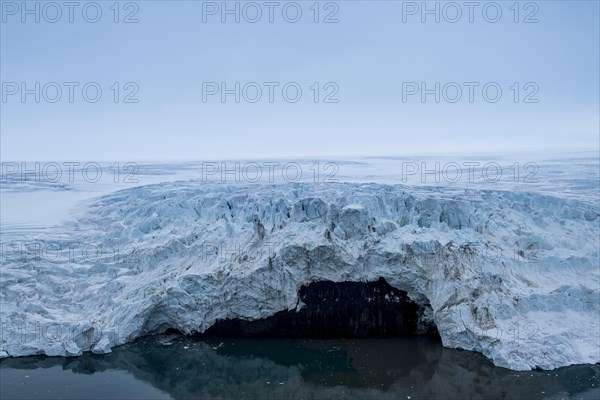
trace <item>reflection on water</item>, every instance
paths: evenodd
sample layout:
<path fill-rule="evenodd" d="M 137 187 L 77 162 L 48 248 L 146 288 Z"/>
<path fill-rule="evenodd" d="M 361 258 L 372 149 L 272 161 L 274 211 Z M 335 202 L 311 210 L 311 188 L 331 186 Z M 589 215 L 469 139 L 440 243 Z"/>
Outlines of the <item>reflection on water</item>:
<path fill-rule="evenodd" d="M 600 365 L 573 366 L 552 371 L 517 372 L 495 367 L 481 355 L 464 351 L 444 349 L 439 342 L 425 338 L 370 340 L 217 339 L 197 339 L 178 336 L 145 337 L 133 343 L 116 348 L 108 355 L 93 355 L 88 353 L 76 358 L 27 357 L 0 360 L 0 398 L 147 398 L 208 399 L 423 399 L 441 398 L 482 399 L 520 398 L 524 399 L 599 398 Z"/>

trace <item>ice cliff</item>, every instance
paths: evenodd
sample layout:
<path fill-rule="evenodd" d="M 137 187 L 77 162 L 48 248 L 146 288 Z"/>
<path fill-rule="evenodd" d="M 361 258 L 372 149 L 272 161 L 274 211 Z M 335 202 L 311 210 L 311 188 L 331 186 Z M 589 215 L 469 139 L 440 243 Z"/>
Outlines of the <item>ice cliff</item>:
<path fill-rule="evenodd" d="M 393 287 L 406 292 L 412 301 L 431 310 L 427 316 L 437 327 L 444 346 L 481 352 L 498 366 L 519 370 L 537 368 L 550 369 L 573 364 L 600 362 L 600 286 L 599 255 L 600 221 L 598 203 L 537 193 L 348 183 L 255 185 L 221 185 L 190 181 L 144 186 L 107 195 L 89 203 L 87 212 L 53 237 L 44 237 L 28 248 L 6 245 L 0 282 L 1 318 L 0 357 L 40 354 L 55 356 L 79 355 L 83 350 L 101 353 L 143 335 L 162 332 L 171 327 L 186 333 L 203 332 L 219 320 L 237 318 L 252 321 L 302 307 L 298 294 L 301 287 L 317 281 L 370 282 L 383 278 Z"/>

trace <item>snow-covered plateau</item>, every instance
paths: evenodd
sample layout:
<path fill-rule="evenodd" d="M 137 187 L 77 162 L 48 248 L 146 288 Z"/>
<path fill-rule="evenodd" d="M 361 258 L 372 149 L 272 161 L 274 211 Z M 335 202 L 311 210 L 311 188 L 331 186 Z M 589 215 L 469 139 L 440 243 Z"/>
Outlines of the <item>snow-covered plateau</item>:
<path fill-rule="evenodd" d="M 248 183 L 224 184 L 189 180 L 139 186 L 106 194 L 85 202 L 85 212 L 63 225 L 60 230 L 44 232 L 30 244 L 4 242 L 0 287 L 1 319 L 0 357 L 13 357 L 43 354 L 50 356 L 75 356 L 85 351 L 108 353 L 111 347 L 172 328 L 185 333 L 203 332 L 220 319 L 259 320 L 283 310 L 300 309 L 299 288 L 316 281 L 369 282 L 382 278 L 431 311 L 424 317 L 435 323 L 444 346 L 481 352 L 496 365 L 516 370 L 549 369 L 575 364 L 600 362 L 600 208 L 593 199 L 546 192 L 350 182 L 346 183 Z"/>

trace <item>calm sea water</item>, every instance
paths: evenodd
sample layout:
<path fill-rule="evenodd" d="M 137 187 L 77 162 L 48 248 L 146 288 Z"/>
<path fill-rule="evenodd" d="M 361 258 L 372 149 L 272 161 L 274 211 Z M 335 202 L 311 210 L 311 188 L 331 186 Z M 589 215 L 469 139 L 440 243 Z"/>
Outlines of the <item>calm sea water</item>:
<path fill-rule="evenodd" d="M 116 348 L 108 355 L 85 354 L 74 358 L 35 357 L 0 360 L 0 398 L 5 399 L 317 399 L 409 399 L 596 399 L 600 398 L 600 365 L 573 366 L 552 371 L 517 372 L 495 367 L 481 355 L 472 352 L 444 349 L 438 341 L 426 338 L 371 340 L 215 339 L 197 339 L 178 336 L 158 336 L 143 338 L 133 343 Z"/>

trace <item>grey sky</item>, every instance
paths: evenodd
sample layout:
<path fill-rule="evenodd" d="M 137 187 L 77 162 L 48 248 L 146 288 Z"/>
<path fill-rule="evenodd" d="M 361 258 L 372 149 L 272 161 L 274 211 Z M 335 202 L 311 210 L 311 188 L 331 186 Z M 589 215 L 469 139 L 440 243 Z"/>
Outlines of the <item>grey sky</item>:
<path fill-rule="evenodd" d="M 429 2 L 427 7 L 439 9 L 439 23 L 433 14 L 422 13 L 421 2 L 375 1 L 301 2 L 274 2 L 271 23 L 266 3 L 226 2 L 229 9 L 239 8 L 239 24 L 235 14 L 222 14 L 222 2 L 164 1 L 121 2 L 117 14 L 112 1 L 98 3 L 103 15 L 94 23 L 96 7 L 81 1 L 69 20 L 69 8 L 61 7 L 62 17 L 44 3 L 26 2 L 34 14 L 23 13 L 20 2 L 2 2 L 1 36 L 1 155 L 3 160 L 137 160 L 389 154 L 559 148 L 599 149 L 599 9 L 597 1 L 552 1 L 530 2 L 498 2 L 501 17 L 494 16 L 498 7 L 480 1 L 471 11 L 459 2 L 460 19 L 448 2 Z M 97 86 L 103 91 L 97 102 L 93 102 Z M 39 22 L 35 22 L 35 3 L 39 8 Z M 222 89 L 235 89 L 222 98 Z M 434 91 L 422 97 L 422 88 Z M 303 14 L 292 24 L 299 8 Z M 82 90 L 87 83 L 87 99 Z"/>

